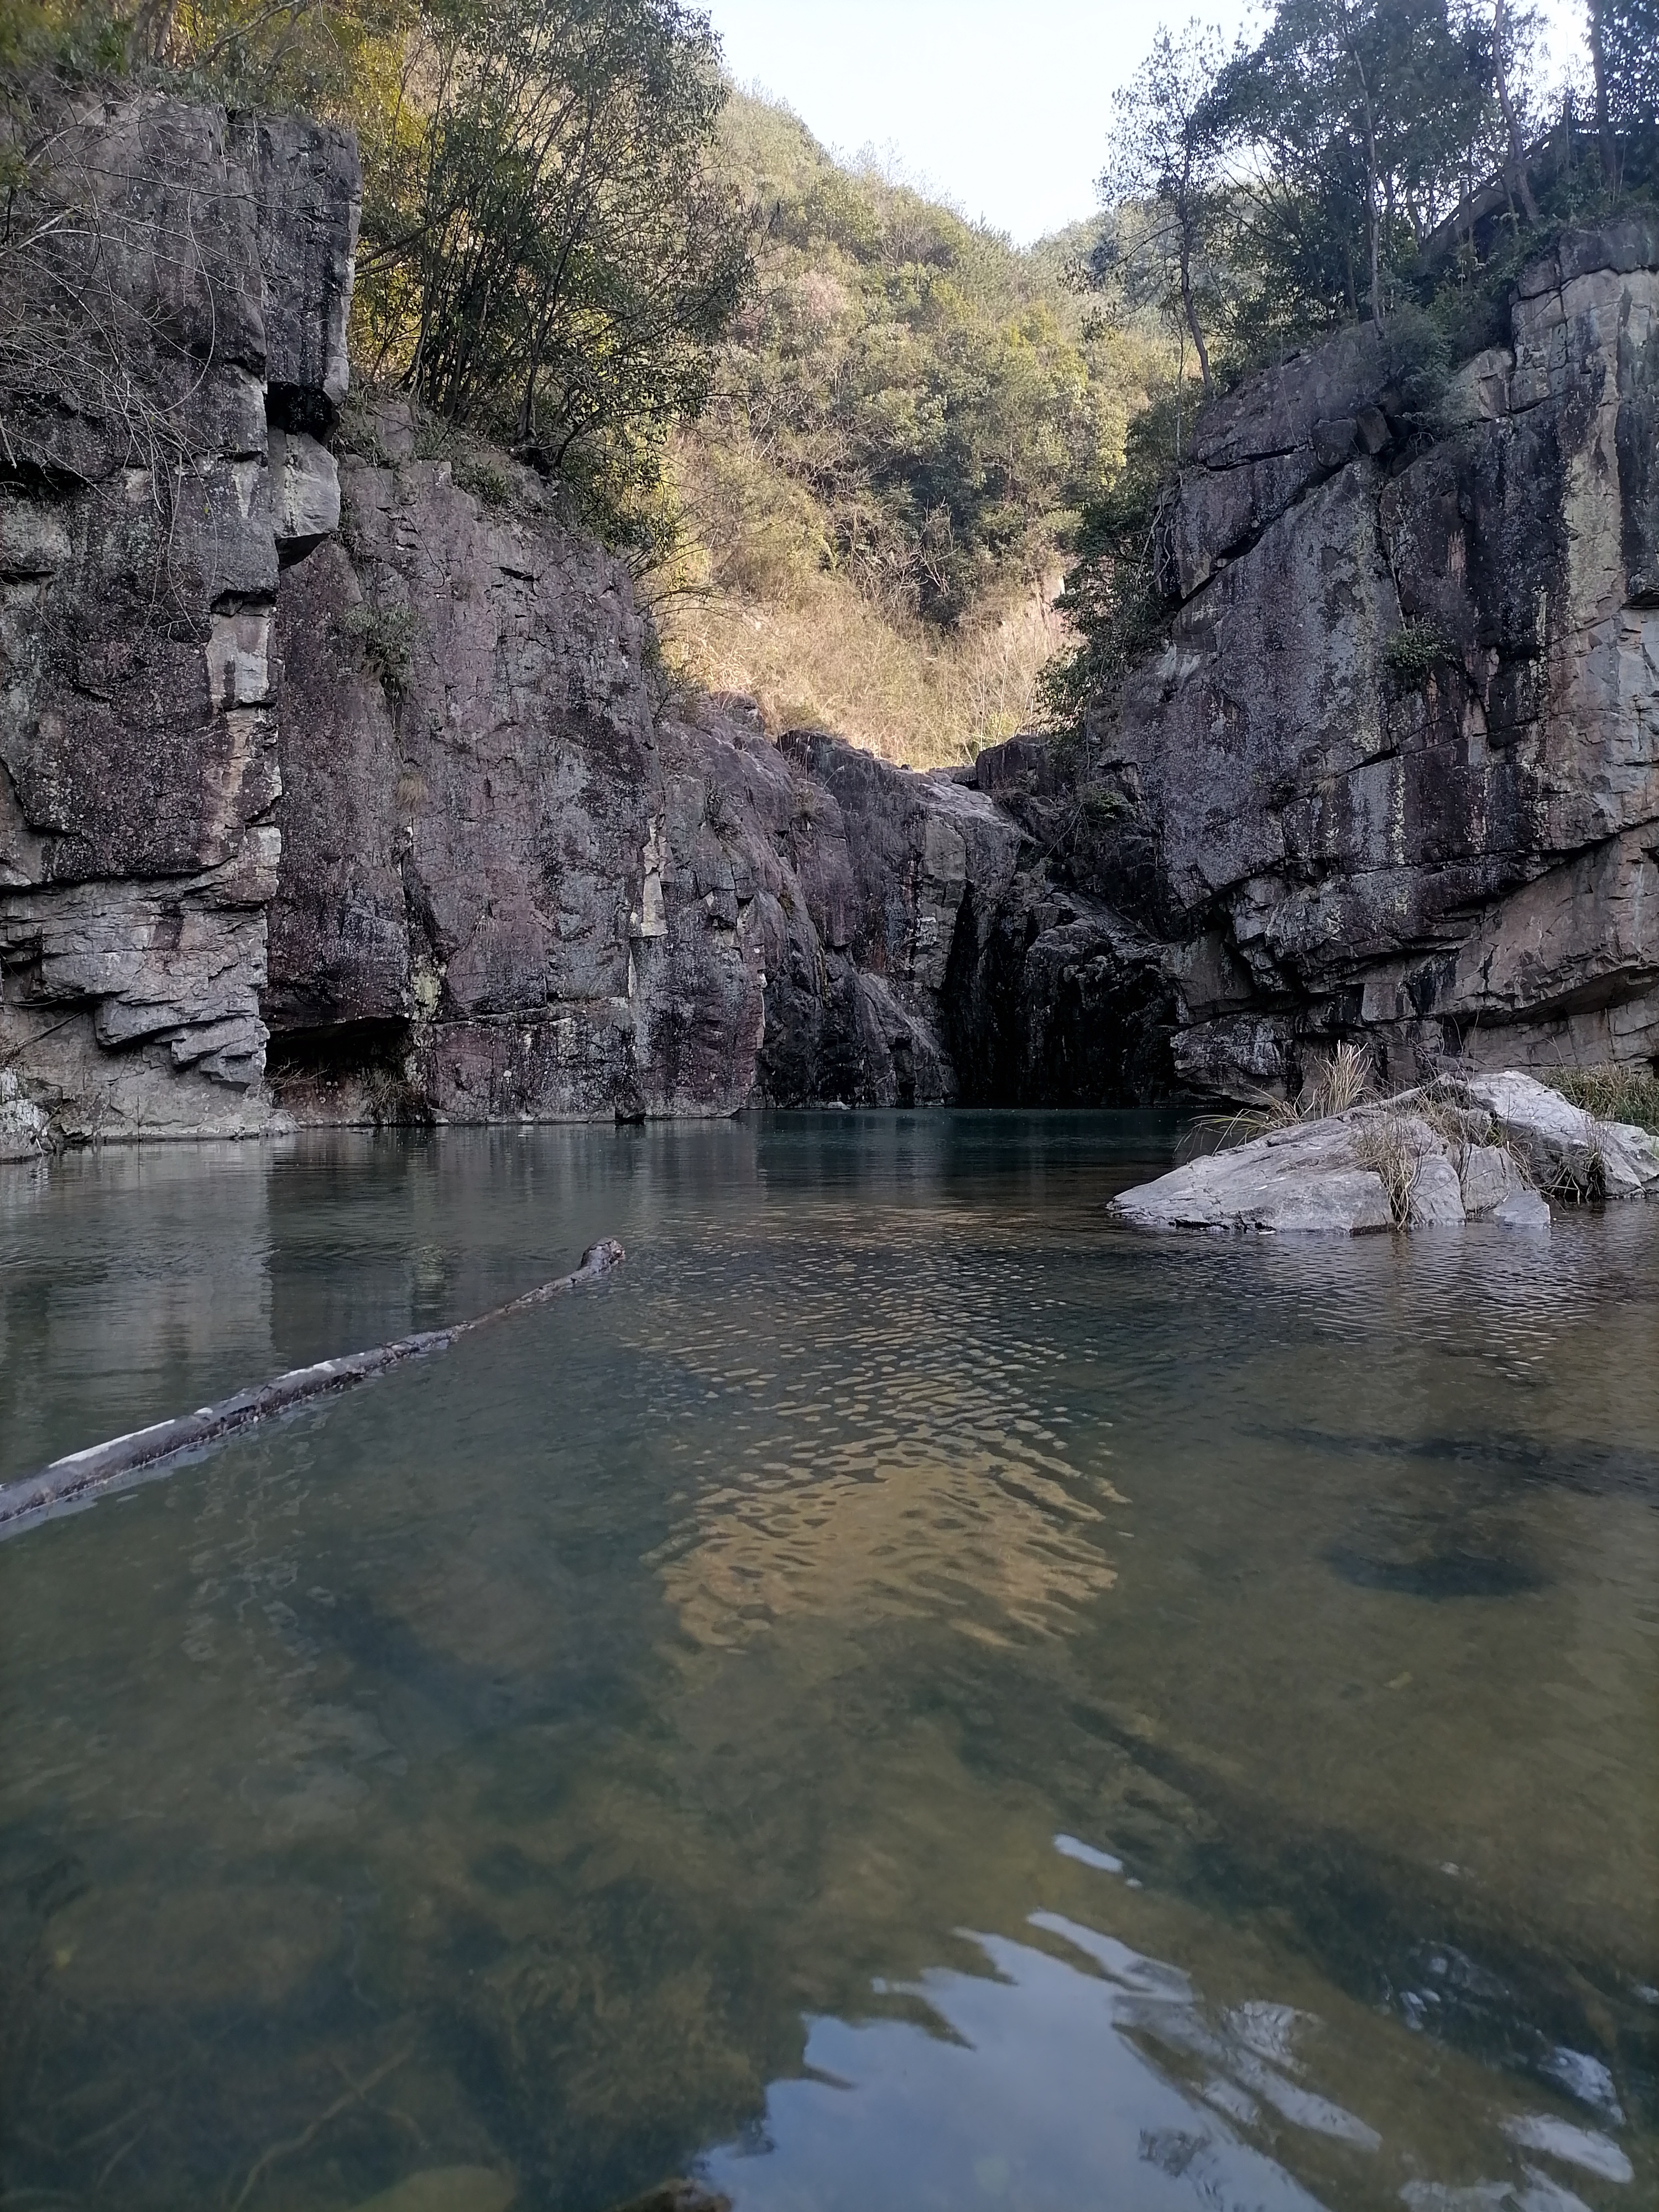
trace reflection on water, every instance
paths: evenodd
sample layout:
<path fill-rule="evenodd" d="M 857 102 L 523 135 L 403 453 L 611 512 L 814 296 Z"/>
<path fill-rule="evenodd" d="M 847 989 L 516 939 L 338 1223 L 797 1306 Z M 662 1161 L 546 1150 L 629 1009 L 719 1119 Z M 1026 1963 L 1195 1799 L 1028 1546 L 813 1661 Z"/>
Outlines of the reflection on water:
<path fill-rule="evenodd" d="M 1037 1916 L 1046 1931 L 1100 1960 L 1103 1972 L 1094 1976 L 1029 1944 L 985 1936 L 980 1973 L 935 1970 L 907 1991 L 928 2014 L 927 2026 L 896 2020 L 810 2021 L 805 2057 L 809 2077 L 774 2086 L 758 2136 L 709 2160 L 709 2178 L 738 2203 L 766 2212 L 888 2204 L 1051 2206 L 1133 2202 L 1150 2209 L 1206 2203 L 1233 2212 L 1305 2212 L 1317 2201 L 1231 2124 L 1258 2119 L 1258 2099 L 1236 2080 L 1240 2071 L 1307 2126 L 1375 2148 L 1376 2139 L 1362 2123 L 1303 2089 L 1233 2033 L 1212 2033 L 1196 2014 L 1186 1978 L 1057 1915 Z M 1215 2054 L 1218 2070 L 1189 2093 L 1160 2061 L 1165 2052 Z"/>
<path fill-rule="evenodd" d="M 604 1287 L 0 1547 L 0 2204 L 345 2212 L 420 2176 L 385 2212 L 603 2208 L 688 2166 L 748 2208 L 1408 2206 L 1412 2212 L 1633 2212 L 1659 2197 L 1659 1224 L 1650 1212 L 1564 1221 L 1547 1246 L 1498 1235 L 1334 1247 L 1146 1242 L 1104 1221 L 1107 1196 L 1168 1156 L 1170 1127 L 1127 1116 L 805 1117 L 701 1130 L 546 1132 L 89 1158 L 0 1183 L 0 1473 L 312 1358 L 486 1308 L 614 1231 L 630 1261 Z"/>

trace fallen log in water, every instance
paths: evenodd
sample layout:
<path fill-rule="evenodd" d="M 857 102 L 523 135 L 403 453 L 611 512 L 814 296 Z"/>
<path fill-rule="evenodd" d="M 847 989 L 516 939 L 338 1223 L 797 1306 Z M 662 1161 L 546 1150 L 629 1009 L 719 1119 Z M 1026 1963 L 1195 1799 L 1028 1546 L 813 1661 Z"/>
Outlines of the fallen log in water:
<path fill-rule="evenodd" d="M 483 1315 L 447 1328 L 417 1334 L 375 1348 L 296 1370 L 216 1403 L 61 1458 L 31 1477 L 0 1487 L 0 1535 L 22 1518 L 87 1496 L 128 1476 L 155 1471 L 161 1464 L 240 1433 L 258 1423 L 315 1399 L 338 1393 L 406 1360 L 447 1349 L 465 1334 L 601 1279 L 624 1260 L 623 1247 L 615 1239 L 605 1238 L 587 1249 L 577 1271 L 538 1287 Z"/>

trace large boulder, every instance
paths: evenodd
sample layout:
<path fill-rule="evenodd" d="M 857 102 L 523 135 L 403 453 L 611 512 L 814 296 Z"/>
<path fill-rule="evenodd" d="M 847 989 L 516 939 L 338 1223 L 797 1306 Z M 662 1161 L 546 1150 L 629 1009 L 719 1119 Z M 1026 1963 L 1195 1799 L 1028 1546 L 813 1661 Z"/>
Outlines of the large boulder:
<path fill-rule="evenodd" d="M 1548 1193 L 1568 1202 L 1659 1194 L 1659 1141 L 1638 1128 L 1598 1121 L 1522 1072 L 1506 1071 L 1486 1077 L 1451 1079 L 1327 1116 L 1288 1121 L 1238 1145 L 1224 1146 L 1118 1196 L 1113 1210 L 1122 1220 L 1146 1229 L 1356 1234 L 1392 1230 L 1426 1231 L 1487 1220 L 1511 1229 L 1548 1228 Z"/>
<path fill-rule="evenodd" d="M 1149 1184 L 1123 1193 L 1113 1208 L 1122 1219 L 1143 1228 L 1354 1235 L 1385 1231 L 1395 1226 L 1388 1194 L 1380 1175 L 1358 1158 L 1347 1131 L 1339 1125 L 1289 1129 L 1194 1160 Z"/>

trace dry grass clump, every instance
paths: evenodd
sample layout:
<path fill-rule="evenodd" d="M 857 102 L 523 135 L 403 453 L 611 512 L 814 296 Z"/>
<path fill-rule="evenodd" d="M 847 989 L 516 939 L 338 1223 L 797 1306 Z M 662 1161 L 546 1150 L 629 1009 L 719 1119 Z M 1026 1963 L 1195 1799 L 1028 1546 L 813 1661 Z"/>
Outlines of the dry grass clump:
<path fill-rule="evenodd" d="M 1353 1143 L 1354 1154 L 1362 1165 L 1376 1173 L 1382 1185 L 1395 1228 L 1403 1230 L 1411 1226 L 1413 1196 L 1421 1170 L 1421 1156 L 1412 1120 L 1398 1115 L 1380 1115 L 1355 1131 Z"/>
<path fill-rule="evenodd" d="M 1633 1125 L 1659 1136 L 1659 1078 L 1650 1067 L 1601 1066 L 1587 1068 L 1539 1071 L 1540 1079 L 1596 1120 Z"/>
<path fill-rule="evenodd" d="M 1395 1227 L 1409 1227 L 1425 1157 L 1444 1155 L 1464 1183 L 1475 1148 L 1504 1152 L 1516 1180 L 1560 1205 L 1578 1206 L 1601 1203 L 1608 1194 L 1610 1174 L 1599 1127 L 1602 1121 L 1633 1125 L 1659 1135 L 1659 1079 L 1648 1071 L 1609 1067 L 1559 1072 L 1545 1079 L 1583 1114 L 1583 1139 L 1565 1146 L 1547 1142 L 1529 1148 L 1454 1074 L 1446 1073 L 1379 1097 L 1371 1096 L 1371 1065 L 1362 1048 L 1344 1042 L 1291 1101 L 1263 1099 L 1233 1114 L 1200 1119 L 1199 1150 L 1226 1150 L 1271 1133 L 1352 1114 L 1347 1131 L 1355 1159 L 1380 1176 Z"/>
<path fill-rule="evenodd" d="M 1264 1096 L 1256 1103 L 1227 1115 L 1202 1117 L 1198 1127 L 1217 1133 L 1212 1150 L 1229 1149 L 1277 1130 L 1338 1116 L 1361 1102 L 1370 1091 L 1373 1073 L 1369 1054 L 1350 1041 L 1342 1039 L 1310 1080 L 1306 1079 L 1295 1099 L 1276 1099 Z"/>
<path fill-rule="evenodd" d="M 1047 596 L 1033 590 L 1021 600 L 980 613 L 948 635 L 902 614 L 884 615 L 845 576 L 826 574 L 805 580 L 787 596 L 758 596 L 728 589 L 679 590 L 655 608 L 665 662 L 674 675 L 703 690 L 744 694 L 757 700 L 769 732 L 799 727 L 825 727 L 889 760 L 923 769 L 970 762 L 982 748 L 1031 727 L 1038 712 L 1037 678 L 1065 635 Z"/>

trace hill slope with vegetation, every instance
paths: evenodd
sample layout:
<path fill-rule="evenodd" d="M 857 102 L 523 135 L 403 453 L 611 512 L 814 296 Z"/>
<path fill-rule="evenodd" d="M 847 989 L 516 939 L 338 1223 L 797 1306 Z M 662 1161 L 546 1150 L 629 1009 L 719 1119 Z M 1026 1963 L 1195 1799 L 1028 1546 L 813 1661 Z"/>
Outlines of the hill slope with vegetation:
<path fill-rule="evenodd" d="M 1101 116 L 1106 216 L 1025 252 L 872 167 L 839 164 L 787 111 L 731 89 L 708 21 L 685 0 L 7 0 L 0 11 L 0 289 L 27 307 L 0 321 L 0 474 L 30 468 L 6 394 L 49 351 L 75 386 L 120 372 L 87 307 L 97 246 L 60 161 L 54 119 L 77 85 L 112 72 L 257 109 L 308 108 L 358 134 L 365 197 L 352 333 L 355 375 L 408 392 L 441 447 L 501 447 L 546 479 L 563 518 L 627 556 L 657 611 L 668 668 L 684 680 L 756 696 L 770 726 L 825 723 L 897 759 L 957 759 L 1042 715 L 1058 731 L 1082 731 L 1170 614 L 1156 556 L 1161 501 L 1187 459 L 1195 405 L 1262 362 L 1358 319 L 1386 330 L 1404 404 L 1429 435 L 1446 369 L 1503 331 L 1513 275 L 1555 230 L 1659 189 L 1659 0 L 1587 0 L 1593 82 L 1563 98 L 1541 76 L 1531 14 L 1475 0 L 1279 0 L 1255 44 L 1230 52 L 1200 27 L 1158 37 L 1136 79 Z"/>
<path fill-rule="evenodd" d="M 960 758 L 1029 723 L 1037 708 L 1037 678 L 1066 635 L 1053 606 L 1075 501 L 1108 480 L 1121 461 L 1127 422 L 1167 376 L 1170 348 L 1144 318 L 1103 325 L 1072 277 L 1093 228 L 1024 252 L 872 167 L 839 165 L 787 110 L 734 93 L 720 120 L 721 157 L 756 221 L 755 281 L 718 355 L 708 407 L 676 438 L 673 472 L 686 536 L 678 562 L 653 580 L 670 664 L 702 684 L 755 696 L 772 727 L 821 723 L 913 763 Z"/>

